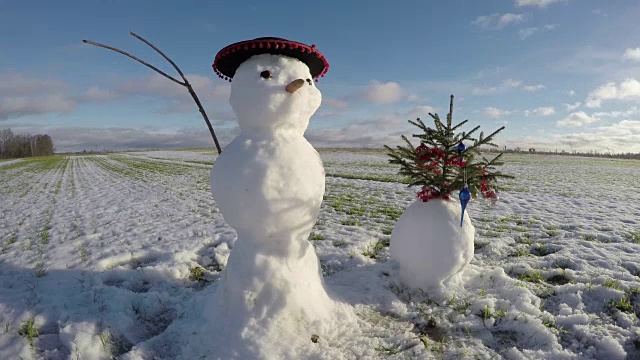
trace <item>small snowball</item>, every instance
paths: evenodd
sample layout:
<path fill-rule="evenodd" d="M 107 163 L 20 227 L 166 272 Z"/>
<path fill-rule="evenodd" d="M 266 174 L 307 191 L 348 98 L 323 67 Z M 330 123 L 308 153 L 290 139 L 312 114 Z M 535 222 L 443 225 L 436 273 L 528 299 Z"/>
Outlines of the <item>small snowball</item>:
<path fill-rule="evenodd" d="M 436 200 L 425 202 L 417 200 L 409 206 L 398 220 L 391 234 L 390 249 L 392 256 L 400 262 L 400 276 L 403 282 L 409 286 L 426 290 L 445 290 L 441 289 L 468 265 L 474 255 L 474 238 L 475 230 L 466 212 L 462 228 L 460 224 L 461 206 L 455 201 Z"/>

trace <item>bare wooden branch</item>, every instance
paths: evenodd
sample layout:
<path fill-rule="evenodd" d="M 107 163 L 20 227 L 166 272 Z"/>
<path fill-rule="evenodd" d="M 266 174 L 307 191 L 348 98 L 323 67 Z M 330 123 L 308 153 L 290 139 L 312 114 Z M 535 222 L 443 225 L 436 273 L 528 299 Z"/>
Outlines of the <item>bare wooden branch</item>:
<path fill-rule="evenodd" d="M 169 62 L 179 74 L 184 81 L 183 85 L 187 87 L 189 93 L 192 97 L 205 121 L 213 138 L 215 144 L 219 154 L 221 154 L 221 148 L 218 141 L 211 124 L 205 111 L 200 101 L 192 87 L 186 77 L 176 64 L 166 55 L 159 49 L 151 43 L 145 39 L 138 35 L 133 32 L 130 32 L 131 35 L 135 37 L 149 46 L 157 52 Z"/>
<path fill-rule="evenodd" d="M 169 62 L 179 74 L 182 78 L 184 80 L 185 84 L 188 83 L 187 79 L 179 68 L 171 59 L 155 46 L 151 43 L 145 39 L 138 35 L 133 32 L 130 32 L 131 35 L 135 37 L 149 46 L 157 52 Z"/>
<path fill-rule="evenodd" d="M 138 58 L 128 53 L 116 48 L 103 44 L 95 42 L 88 40 L 83 40 L 83 42 L 89 44 L 108 49 L 122 54 L 134 60 L 139 62 L 148 67 L 159 73 L 165 77 L 185 87 L 184 83 L 174 78 L 153 66 Z"/>
<path fill-rule="evenodd" d="M 167 60 L 179 74 L 184 81 L 180 81 L 165 73 L 157 68 L 134 56 L 122 50 L 103 44 L 87 40 L 83 40 L 83 42 L 89 44 L 108 49 L 120 53 L 148 67 L 179 85 L 185 86 L 196 104 L 208 127 L 213 139 L 219 155 L 222 152 L 221 148 L 210 121 L 202 105 L 193 88 L 183 73 L 175 63 L 171 59 L 155 46 L 151 43 L 137 34 L 130 32 L 130 34 L 143 42 L 152 48 Z"/>

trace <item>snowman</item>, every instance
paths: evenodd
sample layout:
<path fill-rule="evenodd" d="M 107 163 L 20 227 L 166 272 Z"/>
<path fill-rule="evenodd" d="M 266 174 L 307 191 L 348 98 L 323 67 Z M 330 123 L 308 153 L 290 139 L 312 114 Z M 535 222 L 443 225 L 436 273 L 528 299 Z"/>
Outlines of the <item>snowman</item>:
<path fill-rule="evenodd" d="M 329 338 L 337 325 L 355 320 L 350 307 L 332 299 L 325 287 L 316 253 L 307 239 L 317 219 L 325 188 L 325 174 L 319 154 L 303 136 L 311 117 L 321 104 L 321 94 L 314 81 L 327 72 L 328 65 L 324 57 L 315 47 L 279 38 L 260 38 L 229 45 L 217 54 L 213 67 L 218 76 L 231 82 L 230 104 L 237 116 L 240 133 L 224 150 L 214 163 L 211 173 L 211 193 L 227 224 L 236 229 L 237 237 L 220 282 L 211 300 L 205 308 L 204 315 L 212 325 L 210 349 L 215 358 L 295 358 L 295 347 L 312 346 L 317 340 Z"/>

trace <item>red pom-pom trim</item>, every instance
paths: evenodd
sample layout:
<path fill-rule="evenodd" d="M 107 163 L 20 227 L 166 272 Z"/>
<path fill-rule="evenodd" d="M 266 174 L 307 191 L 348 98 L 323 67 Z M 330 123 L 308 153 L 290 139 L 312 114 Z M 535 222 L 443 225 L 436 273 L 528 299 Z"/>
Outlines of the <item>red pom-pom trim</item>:
<path fill-rule="evenodd" d="M 313 53 L 323 62 L 324 68 L 321 72 L 313 77 L 316 82 L 328 72 L 329 65 L 326 59 L 316 48 L 315 44 L 308 46 L 296 42 L 285 40 L 270 41 L 260 40 L 251 40 L 232 45 L 223 49 L 216 54 L 213 66 L 214 71 L 220 78 L 231 82 L 232 79 L 225 76 L 218 70 L 217 63 L 224 57 L 234 53 L 257 48 L 266 48 L 270 49 L 272 46 L 276 49 L 283 48 L 298 49 L 303 53 Z"/>

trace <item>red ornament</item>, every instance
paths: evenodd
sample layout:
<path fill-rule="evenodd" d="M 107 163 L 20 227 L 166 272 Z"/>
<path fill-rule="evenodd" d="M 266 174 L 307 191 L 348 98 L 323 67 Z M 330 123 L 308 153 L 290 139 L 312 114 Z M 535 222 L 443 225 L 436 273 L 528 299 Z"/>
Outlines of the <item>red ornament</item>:
<path fill-rule="evenodd" d="M 487 191 L 488 191 L 488 181 L 485 179 L 484 178 L 481 182 L 481 187 L 480 185 L 481 190 L 483 193 Z"/>
<path fill-rule="evenodd" d="M 424 202 L 426 202 L 432 199 L 437 198 L 440 196 L 440 191 L 434 188 L 424 188 L 418 193 L 418 197 Z"/>

